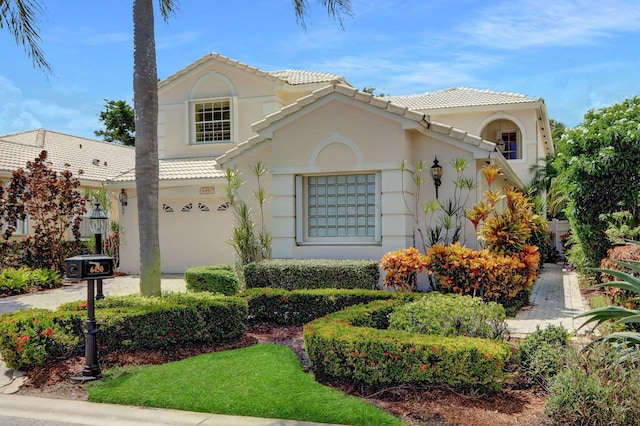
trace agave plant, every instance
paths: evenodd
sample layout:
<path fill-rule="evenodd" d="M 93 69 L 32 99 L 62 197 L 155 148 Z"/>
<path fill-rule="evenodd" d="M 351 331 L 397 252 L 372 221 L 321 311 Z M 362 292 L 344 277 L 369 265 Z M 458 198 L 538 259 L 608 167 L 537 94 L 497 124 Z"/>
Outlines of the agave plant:
<path fill-rule="evenodd" d="M 580 328 L 592 323 L 596 325 L 612 320 L 614 325 L 619 324 L 623 325 L 640 324 L 640 310 L 627 308 L 619 306 L 609 306 L 601 308 L 590 310 L 578 316 L 587 318 L 586 322 L 580 326 Z M 625 358 L 640 353 L 640 333 L 633 331 L 622 331 L 608 334 L 602 337 L 601 340 L 615 342 L 621 346 L 622 354 Z M 593 268 L 592 270 L 612 275 L 621 280 L 600 284 L 599 287 L 614 287 L 626 290 L 640 296 L 640 279 L 629 273 L 616 270 L 599 268 Z M 623 261 L 616 262 L 622 266 L 640 274 L 640 262 L 636 261 L 623 262 Z"/>

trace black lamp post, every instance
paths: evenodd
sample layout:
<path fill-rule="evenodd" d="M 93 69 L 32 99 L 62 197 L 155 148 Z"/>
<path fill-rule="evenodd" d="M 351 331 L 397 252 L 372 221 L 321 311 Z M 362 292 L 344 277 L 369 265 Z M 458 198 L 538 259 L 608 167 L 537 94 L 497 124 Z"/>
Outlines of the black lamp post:
<path fill-rule="evenodd" d="M 100 208 L 100 203 L 96 201 L 95 208 L 90 217 L 90 230 L 94 233 L 95 241 L 95 254 L 102 255 L 102 234 L 106 232 L 109 220 L 106 212 Z M 104 299 L 102 284 L 102 279 L 97 279 L 97 293 L 95 297 L 97 299 Z"/>
<path fill-rule="evenodd" d="M 441 181 L 443 170 L 442 166 L 440 166 L 436 156 L 434 160 L 433 164 L 430 169 L 432 178 L 434 182 L 436 194 L 436 199 L 438 199 L 438 191 L 440 184 L 441 186 Z"/>

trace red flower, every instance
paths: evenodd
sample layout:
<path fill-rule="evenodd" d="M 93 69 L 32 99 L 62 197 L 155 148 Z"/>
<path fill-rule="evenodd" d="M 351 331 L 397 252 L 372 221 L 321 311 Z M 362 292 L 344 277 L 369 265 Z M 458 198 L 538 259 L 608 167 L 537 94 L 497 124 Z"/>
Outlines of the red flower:
<path fill-rule="evenodd" d="M 420 368 L 423 372 L 424 371 L 427 369 L 427 365 L 426 364 L 422 364 Z"/>

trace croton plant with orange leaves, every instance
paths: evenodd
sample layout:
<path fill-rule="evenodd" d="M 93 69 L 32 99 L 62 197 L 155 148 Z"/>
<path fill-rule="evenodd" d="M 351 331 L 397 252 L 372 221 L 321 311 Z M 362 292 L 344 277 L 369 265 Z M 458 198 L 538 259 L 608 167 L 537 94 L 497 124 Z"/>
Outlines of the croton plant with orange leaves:
<path fill-rule="evenodd" d="M 480 240 L 485 248 L 481 250 L 473 250 L 458 243 L 446 245 L 437 244 L 428 249 L 426 256 L 413 247 L 388 253 L 382 259 L 380 265 L 386 273 L 385 286 L 407 291 L 415 291 L 416 274 L 426 269 L 437 277 L 440 291 L 481 297 L 486 301 L 494 301 L 502 304 L 507 308 L 512 307 L 516 308 L 528 302 L 530 291 L 537 277 L 540 255 L 536 246 L 526 244 L 534 230 L 541 230 L 546 224 L 545 220 L 535 213 L 535 206 L 524 193 L 514 188 L 495 190 L 489 188 L 484 194 L 484 199 L 467 211 L 467 217 L 473 224 Z M 482 173 L 490 187 L 502 173 L 496 165 L 492 164 L 482 169 Z"/>
<path fill-rule="evenodd" d="M 385 271 L 384 284 L 387 287 L 393 288 L 400 291 L 415 291 L 417 288 L 417 273 L 421 272 L 428 266 L 428 258 L 413 246 L 408 248 L 390 252 L 383 256 L 380 263 L 380 267 Z"/>
<path fill-rule="evenodd" d="M 458 243 L 448 245 L 436 244 L 427 251 L 428 269 L 437 275 L 441 292 L 481 297 L 486 301 L 494 301 L 502 304 L 505 308 L 518 307 L 527 302 L 532 287 L 537 277 L 537 268 L 540 256 L 537 247 L 529 245 L 524 246 L 521 251 L 511 254 L 497 254 L 486 249 L 480 250 L 473 250 Z"/>

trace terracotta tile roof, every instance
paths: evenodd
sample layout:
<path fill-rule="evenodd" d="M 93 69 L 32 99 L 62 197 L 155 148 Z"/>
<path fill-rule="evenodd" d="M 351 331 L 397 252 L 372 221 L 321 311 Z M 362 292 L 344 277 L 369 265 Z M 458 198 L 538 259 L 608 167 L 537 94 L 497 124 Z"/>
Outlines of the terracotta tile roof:
<path fill-rule="evenodd" d="M 252 130 L 257 133 L 292 114 L 300 110 L 304 107 L 334 93 L 338 93 L 396 115 L 416 122 L 421 131 L 426 132 L 430 131 L 447 136 L 489 152 L 495 151 L 495 143 L 483 140 L 482 138 L 451 126 L 429 120 L 427 115 L 423 113 L 394 102 L 388 97 L 376 97 L 346 85 L 335 82 L 319 89 L 274 113 L 267 116 L 262 120 L 253 124 Z M 257 134 L 246 141 L 239 144 L 218 158 L 220 165 L 224 163 L 265 140 Z"/>
<path fill-rule="evenodd" d="M 171 83 L 210 60 L 214 60 L 246 71 L 273 81 L 279 81 L 287 84 L 294 85 L 323 82 L 330 82 L 336 80 L 345 82 L 344 77 L 336 74 L 309 71 L 297 70 L 264 71 L 254 67 L 216 53 L 210 53 L 163 80 L 159 83 L 159 87 L 161 88 Z"/>
<path fill-rule="evenodd" d="M 160 181 L 167 180 L 190 179 L 202 179 L 221 178 L 225 175 L 224 171 L 219 168 L 215 157 L 202 157 L 200 158 L 162 159 L 159 160 L 159 177 Z M 131 170 L 110 180 L 112 182 L 131 182 L 135 181 L 135 170 Z"/>
<path fill-rule="evenodd" d="M 391 96 L 387 98 L 394 103 L 416 110 L 426 110 L 465 107 L 497 105 L 542 102 L 542 100 L 528 97 L 521 94 L 506 92 L 497 92 L 489 90 L 484 90 L 469 88 L 456 87 L 427 93 L 401 96 Z"/>
<path fill-rule="evenodd" d="M 47 160 L 51 162 L 52 169 L 59 171 L 69 168 L 80 180 L 100 182 L 107 180 L 135 167 L 135 152 L 133 148 L 102 141 L 98 141 L 41 129 L 30 131 L 0 136 L 0 171 L 9 172 L 26 166 L 27 161 L 32 161 L 39 155 L 42 150 L 46 150 L 48 154 Z M 77 174 L 79 170 L 83 170 L 81 174 Z"/>

